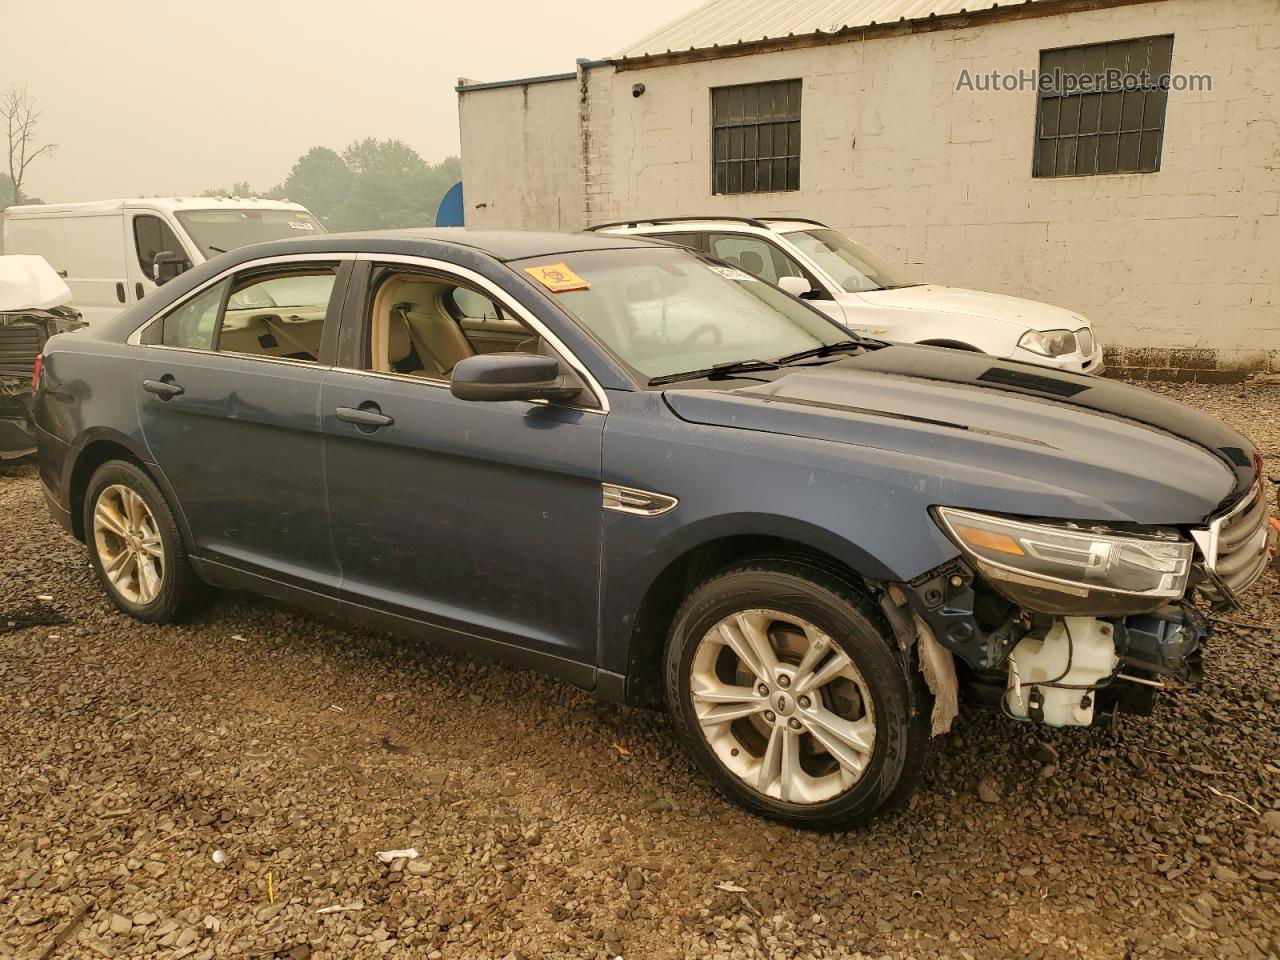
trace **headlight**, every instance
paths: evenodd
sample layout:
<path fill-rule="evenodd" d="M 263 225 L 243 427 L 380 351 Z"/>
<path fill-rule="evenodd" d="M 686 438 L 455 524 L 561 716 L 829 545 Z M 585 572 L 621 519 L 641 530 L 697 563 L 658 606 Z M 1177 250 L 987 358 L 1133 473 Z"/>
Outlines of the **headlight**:
<path fill-rule="evenodd" d="M 935 512 L 945 531 L 995 588 L 1019 605 L 1034 611 L 1062 615 L 1084 613 L 1096 616 L 1148 611 L 1185 594 L 1195 546 L 1172 531 L 1154 530 L 1132 533 L 1062 522 L 1035 523 L 939 506 Z"/>
<path fill-rule="evenodd" d="M 1029 330 L 1019 339 L 1018 346 L 1031 351 L 1045 356 L 1056 357 L 1072 353 L 1077 350 L 1077 341 L 1074 332 L 1067 330 L 1057 330 L 1043 331 Z"/>

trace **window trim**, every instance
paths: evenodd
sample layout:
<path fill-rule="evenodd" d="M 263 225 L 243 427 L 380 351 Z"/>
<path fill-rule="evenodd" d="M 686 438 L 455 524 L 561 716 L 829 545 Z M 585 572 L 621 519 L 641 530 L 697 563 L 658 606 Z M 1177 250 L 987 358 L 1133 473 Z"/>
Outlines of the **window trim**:
<path fill-rule="evenodd" d="M 710 181 L 710 192 L 712 196 L 748 196 L 758 194 L 783 193 L 795 193 L 801 190 L 802 170 L 801 166 L 802 152 L 803 112 L 802 114 L 804 81 L 802 75 L 714 86 L 708 87 L 708 98 Z M 801 132 L 801 142 L 795 155 L 797 170 L 797 182 L 794 188 L 784 186 L 780 188 L 772 185 L 768 190 L 726 190 L 722 192 L 716 190 L 716 163 L 734 162 L 730 160 L 716 161 L 716 132 L 720 129 L 744 129 L 748 127 L 758 128 L 765 122 L 770 123 L 795 123 Z M 752 87 L 758 87 L 796 83 L 800 92 L 800 105 L 794 119 L 717 124 L 715 106 L 716 91 Z M 759 157 L 757 147 L 757 156 L 740 158 L 741 163 L 748 159 L 757 163 L 764 158 Z M 790 158 L 789 153 L 779 157 L 774 156 L 766 159 L 773 160 L 782 159 L 785 164 Z"/>
<path fill-rule="evenodd" d="M 333 358 L 336 345 L 336 333 L 345 299 L 351 267 L 356 260 L 351 253 L 329 252 L 325 253 L 272 257 L 242 263 L 229 267 L 201 283 L 142 322 L 124 341 L 127 345 L 211 356 L 221 356 L 259 362 L 291 365 L 323 370 L 334 369 L 334 364 L 322 358 L 315 361 L 226 352 L 210 349 L 143 342 L 147 332 L 165 317 L 219 283 L 231 280 L 236 274 L 251 273 L 277 266 L 317 262 L 335 264 L 335 282 L 325 320 L 325 329 L 322 335 L 322 352 Z M 229 283 L 219 306 L 219 328 L 230 289 Z"/>
<path fill-rule="evenodd" d="M 513 318 L 517 319 L 550 345 L 563 362 L 567 363 L 582 380 L 595 399 L 595 405 L 558 403 L 554 405 L 602 415 L 609 414 L 610 406 L 606 392 L 592 373 L 561 339 L 527 309 L 493 281 L 466 267 L 431 257 L 364 252 L 353 255 L 357 261 L 375 266 L 386 265 L 406 265 L 461 281 L 459 285 L 469 285 L 481 290 Z M 395 373 L 360 369 L 335 362 L 331 369 L 341 372 L 414 383 L 440 389 L 449 389 L 449 381 Z M 355 291 L 348 289 L 347 302 L 356 304 L 353 310 L 344 311 L 344 320 L 356 325 L 362 338 L 368 318 L 368 306 L 365 302 L 370 277 L 367 273 L 363 281 L 363 290 Z M 352 296 L 352 292 L 359 293 L 359 297 Z"/>

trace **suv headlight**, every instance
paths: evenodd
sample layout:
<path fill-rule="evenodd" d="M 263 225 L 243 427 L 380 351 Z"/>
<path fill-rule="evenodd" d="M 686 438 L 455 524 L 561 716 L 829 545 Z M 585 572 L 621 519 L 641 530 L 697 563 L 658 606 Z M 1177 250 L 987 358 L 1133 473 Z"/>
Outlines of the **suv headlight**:
<path fill-rule="evenodd" d="M 1078 349 L 1075 333 L 1066 329 L 1044 331 L 1030 330 L 1023 334 L 1019 341 L 1018 346 L 1036 353 L 1050 357 L 1057 357 L 1072 353 Z"/>
<path fill-rule="evenodd" d="M 1063 615 L 1082 613 L 1096 616 L 1146 612 L 1185 594 L 1192 565 L 1194 545 L 1174 531 L 1155 529 L 1133 532 L 1062 522 L 1033 522 L 938 506 L 935 513 L 945 532 L 995 588 L 1015 603 L 1033 611 Z"/>

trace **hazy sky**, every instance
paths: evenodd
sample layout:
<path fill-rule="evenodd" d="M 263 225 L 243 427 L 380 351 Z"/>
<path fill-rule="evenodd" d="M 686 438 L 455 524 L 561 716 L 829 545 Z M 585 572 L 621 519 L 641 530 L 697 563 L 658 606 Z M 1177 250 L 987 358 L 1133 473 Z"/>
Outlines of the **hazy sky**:
<path fill-rule="evenodd" d="M 637 4 L 592 0 L 416 0 L 365 0 L 357 3 L 320 0 L 3 0 L 6 41 L 0 57 L 0 89 L 26 84 L 43 112 L 40 136 L 59 145 L 52 157 L 38 159 L 28 170 L 25 192 L 48 201 L 187 194 L 244 180 L 264 191 L 282 180 L 298 156 L 317 143 L 338 149 L 363 136 L 402 139 L 432 162 L 458 151 L 456 79 L 495 80 L 573 71 L 576 57 L 603 57 L 697 6 L 701 0 L 650 0 Z"/>

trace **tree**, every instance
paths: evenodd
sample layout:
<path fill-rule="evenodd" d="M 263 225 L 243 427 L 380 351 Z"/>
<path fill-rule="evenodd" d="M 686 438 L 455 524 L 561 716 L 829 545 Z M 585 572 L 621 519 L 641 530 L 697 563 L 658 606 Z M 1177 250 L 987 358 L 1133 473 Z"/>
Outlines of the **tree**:
<path fill-rule="evenodd" d="M 240 197 L 251 197 L 257 195 L 246 181 L 240 181 L 233 184 L 230 190 L 219 188 L 212 188 L 204 191 L 198 196 L 205 197 L 225 197 L 229 196 Z"/>
<path fill-rule="evenodd" d="M 20 88 L 14 85 L 0 98 L 0 118 L 6 128 L 8 173 L 14 203 L 21 203 L 24 197 L 23 188 L 27 168 L 39 155 L 52 153 L 56 145 L 49 143 L 37 146 L 36 133 L 41 115 L 26 87 Z"/>
<path fill-rule="evenodd" d="M 330 229 L 343 229 L 338 222 L 353 186 L 355 178 L 350 168 L 338 153 L 328 147 L 316 146 L 299 158 L 286 179 L 273 193 L 305 206 Z"/>
<path fill-rule="evenodd" d="M 16 199 L 14 195 L 12 181 L 7 174 L 0 173 L 0 210 L 15 203 Z"/>

